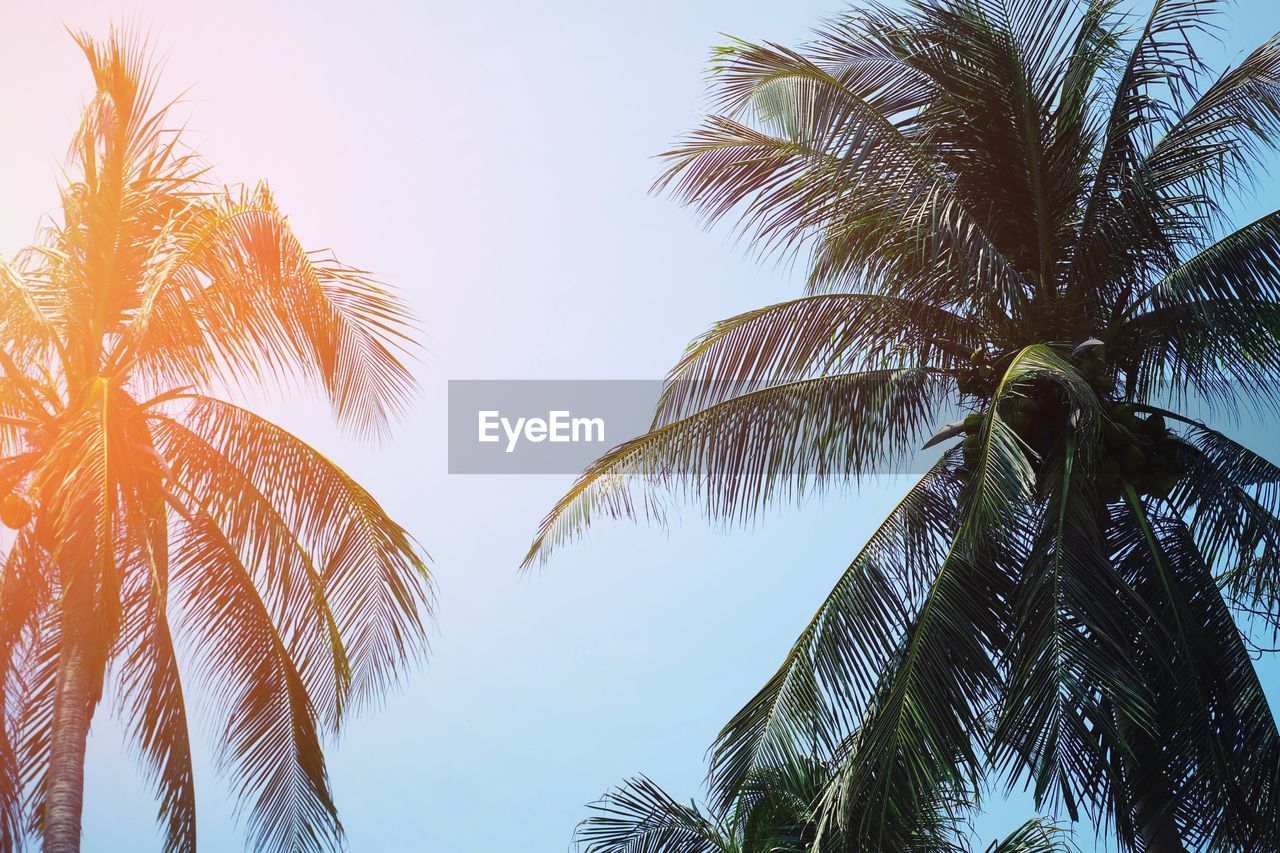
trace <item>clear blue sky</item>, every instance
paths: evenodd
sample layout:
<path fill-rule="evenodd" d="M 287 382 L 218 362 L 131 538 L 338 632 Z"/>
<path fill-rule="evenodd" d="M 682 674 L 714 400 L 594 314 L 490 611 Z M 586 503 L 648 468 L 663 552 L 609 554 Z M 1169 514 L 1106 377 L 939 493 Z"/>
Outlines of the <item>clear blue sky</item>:
<path fill-rule="evenodd" d="M 438 590 L 432 657 L 380 711 L 354 722 L 330 753 L 333 782 L 353 851 L 563 851 L 586 803 L 628 775 L 644 771 L 681 797 L 695 795 L 702 780 L 704 751 L 723 721 L 767 678 L 802 625 L 904 483 L 882 479 L 847 497 L 777 512 L 746 531 L 710 531 L 693 513 L 668 533 L 630 525 L 599 525 L 585 543 L 563 550 L 541 574 L 519 577 L 515 568 L 541 515 L 570 482 L 568 477 L 448 477 L 445 472 L 445 383 L 448 378 L 656 378 L 673 362 L 687 340 L 718 318 L 799 292 L 796 276 L 750 262 L 725 231 L 705 232 L 672 201 L 646 196 L 658 153 L 699 114 L 707 49 L 730 35 L 793 42 L 842 5 L 834 0 L 654 0 L 646 2 L 217 3 L 88 1 L 9 4 L 0 33 L 0 102 L 7 130 L 0 138 L 0 250 L 11 252 L 32 237 L 38 216 L 54 210 L 59 161 L 88 88 L 87 74 L 62 25 L 101 31 L 112 18 L 148 27 L 167 59 L 166 91 L 187 87 L 194 136 L 226 182 L 268 177 L 303 237 L 403 287 L 423 319 L 429 348 L 417 370 L 424 392 L 393 443 L 375 450 L 356 447 L 323 425 L 324 409 L 304 401 L 265 401 L 262 407 L 348 465 L 432 551 Z M 85 830 L 87 851 L 157 850 L 153 807 L 105 710 L 94 723 Z M 240 847 L 226 788 L 212 771 L 205 737 L 197 770 L 201 843 L 207 851 Z M 1268 0 L 1242 2 L 1219 55 L 1232 55 L 1280 29 L 1280 8 Z M 1017 798 L 979 824 L 987 835 L 1030 814 Z M 1266 185 L 1253 212 L 1280 198 Z M 1274 700 L 1278 669 L 1268 664 L 1265 674 Z"/>

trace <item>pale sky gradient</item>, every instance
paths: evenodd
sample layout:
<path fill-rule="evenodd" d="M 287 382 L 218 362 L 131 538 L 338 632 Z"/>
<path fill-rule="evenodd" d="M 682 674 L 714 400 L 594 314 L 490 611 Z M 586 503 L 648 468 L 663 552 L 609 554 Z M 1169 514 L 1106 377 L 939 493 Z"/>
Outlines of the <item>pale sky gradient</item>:
<path fill-rule="evenodd" d="M 704 753 L 719 727 L 770 674 L 805 621 L 905 483 L 885 478 L 848 497 L 775 513 L 747 531 L 712 531 L 692 514 L 668 533 L 626 524 L 596 526 L 588 541 L 560 552 L 546 570 L 523 578 L 515 572 L 534 527 L 570 477 L 448 477 L 445 472 L 445 383 L 448 378 L 658 378 L 692 337 L 718 318 L 799 292 L 796 276 L 752 262 L 724 229 L 705 233 L 687 210 L 645 193 L 659 166 L 652 158 L 699 115 L 708 49 L 725 34 L 792 43 L 842 5 L 836 0 L 654 0 L 650 2 L 207 3 L 85 2 L 6 3 L 0 34 L 0 252 L 13 252 L 33 236 L 39 217 L 56 210 L 59 164 L 91 83 L 64 25 L 102 33 L 111 19 L 142 25 L 166 58 L 163 92 L 185 89 L 194 140 L 227 183 L 268 178 L 302 237 L 402 287 L 422 319 L 428 347 L 416 369 L 423 395 L 392 443 L 377 449 L 360 448 L 325 425 L 323 406 L 275 399 L 261 407 L 345 464 L 426 544 L 434 559 L 438 598 L 431 659 L 380 712 L 356 720 L 329 754 L 334 787 L 352 851 L 563 851 L 587 802 L 628 776 L 643 771 L 683 798 L 699 792 Z M 107 713 L 96 719 L 88 768 L 85 849 L 90 852 L 159 850 L 151 802 Z M 197 768 L 202 849 L 235 850 L 242 845 L 224 784 L 213 774 L 205 731 Z M 1231 55 L 1280 29 L 1280 8 L 1267 0 L 1247 0 L 1236 17 L 1224 52 Z M 1031 816 L 1019 799 L 981 822 L 985 835 Z M 1277 668 L 1263 671 L 1274 700 Z M 1268 185 L 1259 206 L 1277 198 Z"/>

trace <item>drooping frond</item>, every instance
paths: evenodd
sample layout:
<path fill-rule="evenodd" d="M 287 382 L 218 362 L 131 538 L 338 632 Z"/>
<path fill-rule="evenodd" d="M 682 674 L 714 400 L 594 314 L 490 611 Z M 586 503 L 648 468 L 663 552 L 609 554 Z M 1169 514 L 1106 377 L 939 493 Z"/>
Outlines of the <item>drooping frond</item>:
<path fill-rule="evenodd" d="M 1024 543 L 1008 539 L 989 543 L 980 562 L 970 544 L 955 538 L 949 548 L 880 679 L 853 748 L 844 760 L 822 803 L 824 822 L 864 848 L 911 850 L 917 825 L 912 816 L 933 808 L 950 791 L 974 791 L 981 774 L 980 758 L 988 738 L 986 709 L 997 693 L 998 675 L 994 659 L 1000 640 L 1001 600 L 1007 595 L 1014 567 L 1024 558 Z"/>
<path fill-rule="evenodd" d="M 29 624 L 14 670 L 19 676 L 15 683 L 10 685 L 10 709 L 16 734 L 16 744 L 28 834 L 40 831 L 43 821 L 46 784 L 50 761 L 57 669 L 61 639 L 61 628 L 55 608 L 45 607 Z"/>
<path fill-rule="evenodd" d="M 585 853 L 736 853 L 741 850 L 723 824 L 694 805 L 678 802 L 647 777 L 641 776 L 628 780 L 591 807 L 599 813 L 583 821 L 575 834 L 575 839 Z"/>
<path fill-rule="evenodd" d="M 693 342 L 670 372 L 655 418 L 654 429 L 760 387 L 818 376 L 889 367 L 919 367 L 950 368 L 967 358 L 979 339 L 976 325 L 943 309 L 877 294 L 822 294 L 762 308 L 723 320 Z"/>
<path fill-rule="evenodd" d="M 113 358 L 136 369 L 151 382 L 167 387 L 211 381 L 270 378 L 283 382 L 296 373 L 320 381 L 339 419 L 365 433 L 377 433 L 404 406 L 413 381 L 397 353 L 408 346 L 406 310 L 398 297 L 366 273 L 304 249 L 264 184 L 250 191 L 227 192 L 182 213 L 184 223 L 144 280 L 139 309 L 134 313 Z"/>
<path fill-rule="evenodd" d="M 288 432 L 249 411 L 223 401 L 203 396 L 194 399 L 181 421 L 211 446 L 270 502 L 312 558 L 322 578 L 324 592 L 350 668 L 350 700 L 358 706 L 371 701 L 393 684 L 406 663 L 416 660 L 425 649 L 423 620 L 429 612 L 431 594 L 425 554 L 411 537 L 366 490 L 324 456 Z M 271 537 L 269 529 L 251 532 L 256 537 Z"/>
<path fill-rule="evenodd" d="M 545 518 L 523 564 L 545 559 L 550 550 L 578 536 L 594 516 L 661 518 L 660 490 L 696 493 L 711 519 L 739 520 L 776 500 L 802 496 L 895 464 L 916 449 L 948 393 L 949 383 L 937 370 L 877 370 L 786 383 L 743 394 L 666 425 L 614 448 L 590 467 Z"/>
<path fill-rule="evenodd" d="M 1191 473 L 1169 497 L 1174 513 L 1186 519 L 1187 528 L 1205 562 L 1219 570 L 1219 582 L 1231 603 L 1241 607 L 1246 615 L 1259 617 L 1280 628 L 1280 468 L 1215 430 L 1162 409 L 1146 407 L 1165 417 L 1185 421 L 1189 444 L 1182 449 Z"/>
<path fill-rule="evenodd" d="M 867 542 L 810 621 L 775 675 L 722 730 L 712 751 L 711 785 L 721 803 L 732 800 L 752 774 L 766 767 L 790 765 L 798 753 L 832 754 L 859 723 L 874 693 L 881 673 L 892 659 L 914 609 L 945 555 L 946 537 L 953 524 L 959 486 L 950 470 L 955 459 L 941 459 L 904 497 Z"/>
<path fill-rule="evenodd" d="M 277 506 L 245 471 L 233 464 L 222 451 L 177 421 L 159 414 L 153 418 L 159 447 L 175 477 L 173 488 L 188 496 L 214 519 L 253 574 L 255 583 L 298 666 L 314 704 L 329 726 L 337 726 L 350 691 L 352 677 L 344 643 L 327 595 L 327 584 L 315 562 Z"/>
<path fill-rule="evenodd" d="M 28 759 L 42 757 L 43 733 L 38 724 L 32 727 L 34 703 L 30 701 L 40 666 L 41 628 L 52 594 L 49 578 L 43 574 L 38 546 L 29 534 L 22 534 L 11 546 L 0 569 L 0 783 L 0 848 L 21 851 L 26 834 L 28 813 L 24 795 L 29 794 L 28 783 L 43 772 Z"/>
<path fill-rule="evenodd" d="M 1014 777 L 1025 771 L 1033 782 L 1036 803 L 1061 803 L 1074 820 L 1079 820 L 1081 803 L 1098 808 L 1107 798 L 1105 768 L 1109 753 L 1122 739 L 1109 717 L 1108 705 L 1123 706 L 1129 719 L 1144 720 L 1149 716 L 1138 678 L 1127 656 L 1130 616 L 1139 609 L 1132 593 L 1106 557 L 1097 513 L 1100 502 L 1093 484 L 1096 472 L 1071 437 L 1061 458 L 1049 470 L 1053 486 L 1030 548 L 1030 558 L 1018 577 L 1010 600 L 1009 645 L 1006 651 L 1007 685 L 993 739 L 996 762 L 1011 770 Z"/>
<path fill-rule="evenodd" d="M 1070 838 L 1070 831 L 1054 821 L 1046 818 L 1034 818 L 1021 825 L 1004 838 L 991 844 L 985 853 L 1068 853 L 1077 849 Z"/>
<path fill-rule="evenodd" d="M 1135 658 L 1145 668 L 1156 714 L 1151 726 L 1136 727 L 1126 749 L 1133 761 L 1128 803 L 1135 828 L 1173 814 L 1183 839 L 1215 849 L 1264 849 L 1275 846 L 1280 806 L 1280 736 L 1240 633 L 1184 521 L 1171 515 L 1156 515 L 1129 489 L 1119 528 L 1117 561 L 1142 600 L 1153 610 L 1153 619 L 1138 636 Z"/>
<path fill-rule="evenodd" d="M 173 589 L 183 602 L 181 630 L 198 656 L 198 676 L 213 688 L 208 694 L 221 722 L 218 763 L 235 776 L 238 799 L 248 807 L 247 827 L 254 850 L 325 851 L 341 843 L 342 831 L 330 790 L 315 709 L 301 677 L 240 556 L 207 512 L 184 507 L 189 516 L 180 518 L 175 526 L 171 560 Z"/>
<path fill-rule="evenodd" d="M 196 849 L 196 805 L 188 710 L 169 621 L 169 528 L 166 508 L 162 503 L 150 517 L 153 535 L 139 546 L 133 558 L 143 563 L 130 577 L 123 594 L 125 600 L 122 636 L 126 652 L 118 657 L 119 712 L 141 756 L 144 767 L 159 801 L 158 818 L 165 831 L 165 853 L 193 853 Z"/>

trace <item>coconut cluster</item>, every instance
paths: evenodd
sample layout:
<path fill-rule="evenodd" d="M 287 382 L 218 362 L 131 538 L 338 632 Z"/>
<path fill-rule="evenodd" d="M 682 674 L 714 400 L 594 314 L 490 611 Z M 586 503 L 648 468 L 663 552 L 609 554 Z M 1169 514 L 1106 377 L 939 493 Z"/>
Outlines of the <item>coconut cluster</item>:
<path fill-rule="evenodd" d="M 1044 459 L 1054 447 L 1062 442 L 1067 415 L 1066 408 L 1052 387 L 1035 387 L 1023 392 L 1015 392 L 1002 402 L 1000 415 L 1003 422 L 1015 432 L 1023 445 L 1030 451 L 1029 458 L 1034 468 L 1039 466 L 1038 460 Z M 967 416 L 961 423 L 965 436 L 961 442 L 962 462 L 957 471 L 961 478 L 967 480 L 976 466 L 981 452 L 981 431 L 986 415 L 980 411 Z"/>
<path fill-rule="evenodd" d="M 1108 503 L 1119 499 L 1129 484 L 1139 493 L 1166 498 L 1184 473 L 1179 439 L 1169 430 L 1162 415 L 1141 416 L 1132 404 L 1113 399 L 1117 383 L 1107 364 L 1104 347 L 1096 341 L 1075 356 L 1077 369 L 1089 382 L 1106 414 L 1101 428 L 1095 456 L 1095 482 L 1101 497 Z M 1039 477 L 1043 460 L 1052 456 L 1065 440 L 1070 414 L 1061 390 L 1055 383 L 1033 383 L 1012 393 L 1001 402 L 1000 419 L 1018 435 Z M 970 477 L 980 455 L 981 431 L 986 415 L 978 412 L 968 415 L 960 425 L 965 436 L 961 442 L 963 460 L 956 473 L 965 481 Z M 964 393 L 991 398 L 995 371 L 985 350 L 976 350 L 971 360 L 975 368 L 961 385 Z"/>
<path fill-rule="evenodd" d="M 1116 403 L 1111 406 L 1108 419 L 1102 429 L 1102 454 L 1098 462 L 1097 484 L 1101 494 L 1109 500 L 1118 498 L 1127 483 L 1140 493 L 1160 497 L 1167 497 L 1183 474 L 1179 440 L 1168 430 L 1164 418 L 1157 414 L 1139 417 L 1131 404 Z"/>
<path fill-rule="evenodd" d="M 33 513 L 31 505 L 23 498 L 17 494 L 9 493 L 0 500 L 0 521 L 6 526 L 13 529 L 18 529 L 24 527 L 31 521 Z"/>
<path fill-rule="evenodd" d="M 971 369 L 963 373 L 958 382 L 959 389 L 962 394 L 977 397 L 990 397 L 994 389 L 996 370 L 991 354 L 983 346 L 972 351 L 969 360 Z"/>

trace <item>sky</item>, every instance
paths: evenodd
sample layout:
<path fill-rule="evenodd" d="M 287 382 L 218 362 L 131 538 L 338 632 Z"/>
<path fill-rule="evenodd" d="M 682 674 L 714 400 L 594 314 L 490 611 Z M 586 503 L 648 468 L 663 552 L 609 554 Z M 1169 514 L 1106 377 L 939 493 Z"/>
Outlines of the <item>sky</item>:
<path fill-rule="evenodd" d="M 643 771 L 682 799 L 699 793 L 707 747 L 724 721 L 766 680 L 821 599 L 907 482 L 883 476 L 848 494 L 772 512 L 744 531 L 711 529 L 692 512 L 665 531 L 627 523 L 595 525 L 587 540 L 558 552 L 545 569 L 521 576 L 516 569 L 539 519 L 573 479 L 566 476 L 448 476 L 444 410 L 448 379 L 655 379 L 667 371 L 687 341 L 719 318 L 799 293 L 795 271 L 755 261 L 727 229 L 704 230 L 691 212 L 648 192 L 662 150 L 701 113 L 709 49 L 729 35 L 793 43 L 842 6 L 837 0 L 652 0 L 646 3 L 572 2 L 136 2 L 130 0 L 24 3 L 5 0 L 0 38 L 0 251 L 11 253 L 32 239 L 40 218 L 56 212 L 60 164 L 91 81 L 65 27 L 103 34 L 112 20 L 144 27 L 164 64 L 163 92 L 183 95 L 192 140 L 228 184 L 267 178 L 302 238 L 400 287 L 420 319 L 425 346 L 414 365 L 422 392 L 389 443 L 363 447 L 327 425 L 325 407 L 311 399 L 262 395 L 257 407 L 323 449 L 364 483 L 430 550 L 436 589 L 431 656 L 379 710 L 352 722 L 328 752 L 334 789 L 352 851 L 564 851 L 588 802 L 627 777 Z M 153 803 L 109 714 L 95 718 L 87 770 L 86 851 L 158 851 Z M 209 729 L 196 738 L 200 843 L 208 851 L 242 846 L 228 786 L 214 773 Z M 1280 28 L 1280 8 L 1267 0 L 1244 0 L 1214 57 L 1233 56 Z M 994 798 L 977 831 L 986 839 L 1032 815 L 1024 797 Z M 1277 204 L 1268 183 L 1241 216 Z M 1262 669 L 1274 704 L 1277 667 Z"/>

